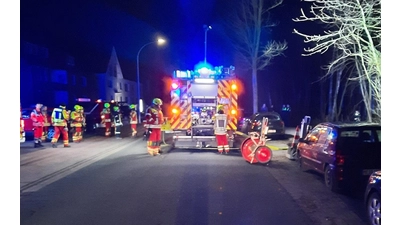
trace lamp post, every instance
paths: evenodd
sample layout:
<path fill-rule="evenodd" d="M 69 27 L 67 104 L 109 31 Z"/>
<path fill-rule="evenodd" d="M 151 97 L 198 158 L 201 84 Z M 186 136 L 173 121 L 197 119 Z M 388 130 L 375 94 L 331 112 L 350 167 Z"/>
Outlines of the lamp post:
<path fill-rule="evenodd" d="M 141 115 L 140 108 L 141 104 L 140 89 L 140 82 L 139 65 L 139 57 L 140 53 L 144 47 L 145 47 L 151 44 L 156 43 L 160 45 L 161 44 L 165 43 L 165 40 L 161 38 L 158 38 L 157 41 L 153 41 L 145 44 L 140 48 L 137 54 L 137 86 L 137 90 L 138 106 L 140 107 L 137 107 L 138 115 L 138 123 L 141 123 Z"/>
<path fill-rule="evenodd" d="M 206 61 L 207 55 L 207 34 L 208 30 L 211 30 L 212 28 L 211 26 L 207 25 L 203 25 L 203 27 L 205 31 L 205 48 L 204 63 L 207 63 L 207 59 Z"/>

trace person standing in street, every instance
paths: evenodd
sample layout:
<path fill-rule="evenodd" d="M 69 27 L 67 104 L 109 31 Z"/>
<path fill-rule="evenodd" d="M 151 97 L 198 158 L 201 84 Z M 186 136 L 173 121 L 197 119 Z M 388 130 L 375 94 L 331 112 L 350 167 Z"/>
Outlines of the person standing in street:
<path fill-rule="evenodd" d="M 44 117 L 41 110 L 42 106 L 42 104 L 38 103 L 35 108 L 31 113 L 30 117 L 31 117 L 33 124 L 32 122 L 34 133 L 34 148 L 41 147 L 45 147 L 41 144 L 42 140 L 43 131 L 44 121 Z"/>
<path fill-rule="evenodd" d="M 48 107 L 43 105 L 41 108 L 41 111 L 43 115 L 44 121 L 42 137 L 41 138 L 42 142 L 45 142 L 47 139 L 48 134 L 49 130 L 50 125 L 51 127 L 51 123 L 48 113 L 47 108 Z"/>
<path fill-rule="evenodd" d="M 214 130 L 216 138 L 218 153 L 222 154 L 224 149 L 226 154 L 230 151 L 229 147 L 227 135 L 227 116 L 224 112 L 224 108 L 222 104 L 217 107 L 217 112 L 214 117 L 215 117 Z"/>
<path fill-rule="evenodd" d="M 161 108 L 162 104 L 162 100 L 158 98 L 154 98 L 152 102 L 152 104 L 146 111 L 145 117 L 146 119 L 146 126 L 148 135 L 147 144 L 147 150 L 150 155 L 155 156 L 160 154 L 161 150 L 161 126 L 164 122 L 163 114 Z"/>
<path fill-rule="evenodd" d="M 111 115 L 110 104 L 105 102 L 104 107 L 101 113 L 101 123 L 105 125 L 105 135 L 106 137 L 110 137 L 111 135 L 111 126 L 112 124 L 111 119 Z"/>
<path fill-rule="evenodd" d="M 119 107 L 118 106 L 114 106 L 113 109 L 113 118 L 115 129 L 115 133 L 116 139 L 121 139 L 121 129 L 123 124 L 122 121 L 122 115 Z"/>
<path fill-rule="evenodd" d="M 71 128 L 74 129 L 73 135 L 72 138 L 73 142 L 79 143 L 82 139 L 82 135 L 83 119 L 81 111 L 80 113 L 81 107 L 82 106 L 76 105 L 74 107 L 75 110 L 71 113 Z"/>
<path fill-rule="evenodd" d="M 131 104 L 130 107 L 131 110 L 130 115 L 130 121 L 132 133 L 132 137 L 135 137 L 137 134 L 137 123 L 138 123 L 136 110 L 136 106 L 133 104 Z"/>
<path fill-rule="evenodd" d="M 57 143 L 60 136 L 61 134 L 63 137 L 63 143 L 64 147 L 72 147 L 69 145 L 68 130 L 67 123 L 70 117 L 70 111 L 66 111 L 66 105 L 62 104 L 58 107 L 60 108 L 55 108 L 52 113 L 51 118 L 54 128 L 55 132 L 51 142 L 53 148 L 57 148 Z"/>
<path fill-rule="evenodd" d="M 86 116 L 84 112 L 84 107 L 82 106 L 80 106 L 79 114 L 80 112 L 82 119 L 82 129 L 80 134 L 79 135 L 79 140 L 82 141 L 83 141 L 83 134 L 86 130 Z"/>

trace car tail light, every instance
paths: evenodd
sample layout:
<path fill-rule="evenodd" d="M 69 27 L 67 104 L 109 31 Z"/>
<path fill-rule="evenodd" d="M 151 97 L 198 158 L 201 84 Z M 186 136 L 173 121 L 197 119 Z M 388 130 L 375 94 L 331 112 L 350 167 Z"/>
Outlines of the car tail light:
<path fill-rule="evenodd" d="M 336 163 L 339 167 L 340 166 L 344 165 L 345 159 L 345 157 L 341 155 L 337 155 L 336 158 Z"/>

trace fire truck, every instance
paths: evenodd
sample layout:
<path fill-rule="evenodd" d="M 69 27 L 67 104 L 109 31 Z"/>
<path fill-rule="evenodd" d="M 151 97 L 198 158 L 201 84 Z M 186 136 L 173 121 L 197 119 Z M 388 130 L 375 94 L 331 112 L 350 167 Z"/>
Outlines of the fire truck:
<path fill-rule="evenodd" d="M 217 148 L 214 132 L 214 116 L 216 113 L 218 105 L 224 105 L 224 113 L 228 115 L 228 120 L 224 122 L 228 131 L 230 149 L 234 146 L 234 134 L 237 129 L 238 115 L 238 90 L 239 84 L 235 72 L 235 67 L 222 67 L 224 66 L 213 67 L 206 63 L 197 65 L 193 71 L 184 71 L 178 70 L 174 71 L 171 83 L 171 102 L 169 111 L 172 116 L 168 120 L 170 127 L 170 132 L 173 133 L 173 148 L 195 148 L 199 149 L 208 148 Z"/>

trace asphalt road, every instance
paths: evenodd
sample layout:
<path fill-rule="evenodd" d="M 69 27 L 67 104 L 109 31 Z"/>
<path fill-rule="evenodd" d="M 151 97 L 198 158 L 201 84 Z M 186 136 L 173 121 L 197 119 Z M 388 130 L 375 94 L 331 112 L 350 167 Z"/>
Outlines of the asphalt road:
<path fill-rule="evenodd" d="M 139 138 L 126 138 L 119 140 L 114 138 L 92 137 L 79 144 L 72 143 L 72 148 L 51 148 L 49 143 L 44 144 L 49 148 L 37 149 L 30 148 L 28 143 L 21 144 L 21 199 L 20 224 L 165 224 L 325 224 L 329 225 L 338 224 L 366 224 L 360 196 L 351 196 L 329 192 L 324 186 L 322 177 L 313 173 L 299 171 L 295 162 L 285 158 L 286 150 L 274 150 L 272 161 L 268 165 L 248 164 L 241 156 L 239 151 L 232 151 L 227 155 L 220 155 L 214 151 L 169 149 L 168 145 L 163 146 L 165 153 L 160 156 L 152 157 L 147 155 L 144 141 Z M 284 146 L 290 140 L 275 140 L 275 146 Z"/>

